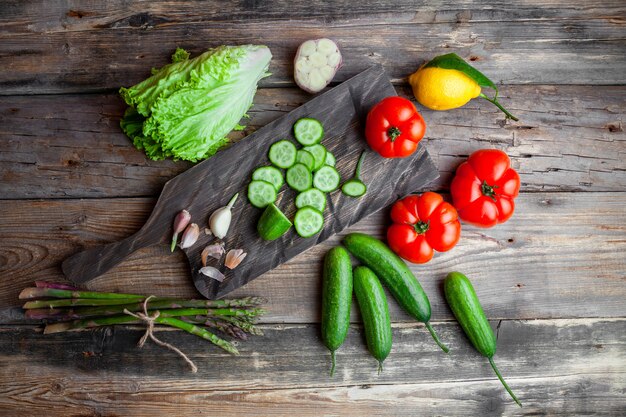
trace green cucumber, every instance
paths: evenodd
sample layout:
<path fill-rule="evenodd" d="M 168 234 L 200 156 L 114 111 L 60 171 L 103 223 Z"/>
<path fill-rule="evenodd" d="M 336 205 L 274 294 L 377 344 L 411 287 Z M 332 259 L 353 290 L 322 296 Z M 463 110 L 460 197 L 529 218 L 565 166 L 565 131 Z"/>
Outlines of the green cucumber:
<path fill-rule="evenodd" d="M 307 166 L 307 167 L 311 173 L 314 169 L 315 165 L 315 160 L 312 154 L 305 150 L 301 149 L 297 151 L 296 156 L 296 162 L 301 163 Z"/>
<path fill-rule="evenodd" d="M 311 118 L 301 118 L 293 126 L 295 139 L 304 146 L 317 144 L 322 140 L 324 132 L 323 126 L 318 120 Z"/>
<path fill-rule="evenodd" d="M 298 209 L 303 208 L 301 207 L 309 206 L 314 208 L 321 212 L 323 212 L 325 208 L 327 201 L 326 195 L 322 192 L 315 188 L 311 188 L 303 192 L 299 193 L 295 200 L 295 204 Z"/>
<path fill-rule="evenodd" d="M 359 266 L 353 270 L 354 289 L 362 317 L 368 350 L 379 361 L 378 373 L 382 372 L 382 364 L 389 354 L 392 346 L 392 332 L 388 307 L 385 294 L 383 288 L 374 272 L 370 269 L 363 266 Z"/>
<path fill-rule="evenodd" d="M 294 144 L 287 140 L 281 140 L 271 145 L 268 155 L 270 162 L 274 165 L 280 168 L 286 169 L 294 165 L 296 161 L 296 156 L 297 150 Z"/>
<path fill-rule="evenodd" d="M 362 196 L 366 193 L 367 189 L 366 185 L 361 181 L 360 176 L 361 169 L 365 156 L 365 151 L 363 151 L 360 156 L 357 163 L 354 177 L 343 184 L 341 189 L 344 194 L 348 196 L 357 198 Z"/>
<path fill-rule="evenodd" d="M 444 291 L 446 299 L 451 309 L 468 338 L 478 352 L 487 357 L 494 371 L 506 390 L 517 404 L 521 407 L 522 405 L 504 380 L 496 366 L 493 357 L 496 351 L 496 338 L 492 329 L 485 315 L 477 296 L 471 283 L 467 277 L 461 273 L 457 272 L 450 272 L 444 280 Z"/>
<path fill-rule="evenodd" d="M 281 210 L 272 203 L 267 206 L 257 224 L 257 230 L 261 238 L 269 241 L 277 239 L 284 235 L 291 227 L 292 225 L 291 221 L 285 216 Z"/>
<path fill-rule="evenodd" d="M 334 247 L 327 252 L 324 259 L 323 274 L 321 331 L 323 344 L 331 351 L 331 368 L 330 375 L 334 376 L 335 366 L 335 352 L 344 342 L 349 329 L 353 282 L 351 261 L 348 252 L 342 247 Z"/>
<path fill-rule="evenodd" d="M 322 230 L 324 222 L 324 218 L 322 212 L 310 206 L 305 206 L 299 209 L 298 209 L 294 217 L 294 226 L 298 235 L 304 238 L 308 238 L 313 236 Z"/>
<path fill-rule="evenodd" d="M 276 201 L 277 195 L 276 190 L 274 185 L 268 182 L 261 180 L 254 180 L 249 183 L 248 188 L 248 193 L 247 195 L 248 199 L 252 205 L 258 208 L 264 208 L 268 205 Z"/>
<path fill-rule="evenodd" d="M 274 185 L 277 192 L 280 190 L 284 182 L 283 175 L 281 171 L 277 168 L 273 166 L 265 166 L 255 169 L 252 175 L 252 180 L 260 180 L 265 181 Z"/>
<path fill-rule="evenodd" d="M 314 166 L 313 170 L 315 171 L 321 168 L 325 164 L 327 152 L 326 148 L 320 144 L 315 144 L 317 145 L 305 146 L 303 149 L 311 154 L 314 158 Z"/>
<path fill-rule="evenodd" d="M 342 240 L 345 247 L 359 260 L 374 271 L 374 272 L 388 288 L 400 306 L 413 317 L 419 321 L 424 323 L 433 338 L 443 351 L 447 353 L 449 349 L 441 342 L 429 322 L 431 314 L 431 308 L 429 299 L 414 275 L 403 261 L 388 246 L 378 239 L 362 233 L 350 233 Z"/>

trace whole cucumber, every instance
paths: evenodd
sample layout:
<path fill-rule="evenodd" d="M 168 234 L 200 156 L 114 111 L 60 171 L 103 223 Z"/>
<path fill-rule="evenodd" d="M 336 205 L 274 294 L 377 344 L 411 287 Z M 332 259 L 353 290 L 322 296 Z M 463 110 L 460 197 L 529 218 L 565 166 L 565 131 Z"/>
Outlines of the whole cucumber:
<path fill-rule="evenodd" d="M 389 354 L 392 346 L 392 333 L 389 312 L 385 294 L 383 289 L 377 277 L 371 269 L 363 266 L 358 266 L 353 272 L 355 293 L 362 317 L 368 348 L 370 352 L 379 362 L 378 372 L 382 372 L 382 364 Z"/>
<path fill-rule="evenodd" d="M 450 272 L 444 280 L 444 291 L 446 299 L 454 315 L 472 344 L 483 356 L 487 357 L 494 371 L 505 388 L 517 404 L 521 407 L 521 403 L 513 393 L 501 375 L 494 362 L 493 357 L 496 351 L 496 339 L 493 331 L 485 315 L 481 305 L 470 281 L 466 276 L 458 272 Z"/>
<path fill-rule="evenodd" d="M 334 373 L 335 367 L 335 351 L 344 343 L 349 327 L 353 285 L 352 268 L 350 257 L 347 251 L 342 247 L 336 247 L 329 250 L 324 258 L 322 298 L 322 313 L 321 330 L 323 343 L 331 352 L 331 377 Z"/>
<path fill-rule="evenodd" d="M 439 339 L 429 322 L 431 314 L 431 308 L 429 299 L 416 278 L 401 258 L 396 255 L 388 246 L 381 241 L 371 236 L 361 233 L 350 233 L 343 239 L 343 243 L 354 256 L 373 271 L 389 289 L 396 300 L 404 310 L 417 320 L 424 323 L 435 341 L 445 353 L 449 350 Z"/>

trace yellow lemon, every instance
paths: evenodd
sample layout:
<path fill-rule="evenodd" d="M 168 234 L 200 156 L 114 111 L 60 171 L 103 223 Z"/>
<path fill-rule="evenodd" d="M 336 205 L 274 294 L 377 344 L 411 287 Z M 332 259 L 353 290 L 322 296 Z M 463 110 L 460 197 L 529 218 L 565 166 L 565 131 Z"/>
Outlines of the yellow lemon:
<path fill-rule="evenodd" d="M 447 69 L 435 67 L 429 67 L 427 68 L 421 68 L 409 77 L 409 82 L 413 89 L 413 92 L 418 102 L 424 106 L 434 110 L 447 110 L 457 108 L 464 105 L 472 99 L 478 97 L 481 92 L 481 87 L 471 78 L 460 71 L 452 69 Z"/>

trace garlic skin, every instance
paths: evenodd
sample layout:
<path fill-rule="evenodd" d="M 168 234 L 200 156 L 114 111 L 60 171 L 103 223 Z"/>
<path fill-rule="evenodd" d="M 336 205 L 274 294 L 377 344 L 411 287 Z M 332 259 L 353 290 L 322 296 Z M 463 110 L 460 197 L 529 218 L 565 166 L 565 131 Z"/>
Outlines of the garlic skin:
<path fill-rule="evenodd" d="M 225 260 L 225 266 L 232 270 L 236 268 L 244 259 L 248 254 L 242 250 L 244 249 L 232 249 L 228 251 Z"/>
<path fill-rule="evenodd" d="M 213 212 L 209 219 L 209 227 L 212 233 L 215 237 L 219 239 L 223 239 L 226 235 L 229 229 L 232 218 L 232 214 L 231 210 L 238 196 L 238 193 L 232 197 L 227 206 L 220 208 Z"/>
<path fill-rule="evenodd" d="M 178 239 L 178 235 L 187 227 L 191 220 L 191 215 L 187 210 L 183 210 L 179 212 L 175 218 L 173 225 L 173 233 L 171 243 L 171 252 L 173 252 L 176 246 Z"/>
<path fill-rule="evenodd" d="M 195 244 L 199 237 L 200 232 L 198 224 L 192 223 L 184 231 L 181 239 L 180 248 L 183 249 L 189 248 Z"/>

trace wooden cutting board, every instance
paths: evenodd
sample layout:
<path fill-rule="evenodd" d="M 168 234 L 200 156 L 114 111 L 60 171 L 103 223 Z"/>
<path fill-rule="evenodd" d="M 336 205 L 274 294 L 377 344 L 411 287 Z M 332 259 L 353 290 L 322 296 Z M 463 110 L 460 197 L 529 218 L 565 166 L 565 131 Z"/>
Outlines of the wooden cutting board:
<path fill-rule="evenodd" d="M 63 272 L 72 282 L 83 283 L 95 278 L 112 268 L 138 249 L 158 244 L 168 244 L 171 238 L 173 219 L 179 211 L 186 209 L 192 214 L 192 220 L 203 230 L 211 213 L 226 204 L 237 191 L 240 196 L 232 211 L 233 217 L 230 230 L 224 241 L 226 249 L 242 249 L 249 254 L 237 269 L 231 271 L 223 267 L 223 261 L 208 262 L 225 272 L 226 279 L 220 283 L 199 273 L 201 266 L 200 253 L 205 246 L 214 242 L 215 238 L 202 233 L 197 243 L 184 251 L 188 259 L 194 284 L 201 294 L 210 299 L 221 297 L 371 214 L 387 206 L 400 197 L 419 190 L 438 177 L 438 172 L 423 145 L 412 156 L 401 159 L 384 159 L 369 149 L 363 136 L 364 122 L 369 109 L 384 97 L 397 94 L 381 66 L 374 66 L 313 99 L 284 116 L 260 129 L 246 138 L 172 179 L 166 183 L 151 215 L 143 227 L 133 235 L 121 241 L 89 249 L 67 258 L 62 265 Z M 343 180 L 349 179 L 353 174 L 358 157 L 363 149 L 367 152 L 360 176 L 368 188 L 366 195 L 356 200 L 337 191 L 328 195 L 324 227 L 320 234 L 307 239 L 298 237 L 293 228 L 278 240 L 267 242 L 260 239 L 256 230 L 256 224 L 262 212 L 247 202 L 246 192 L 252 171 L 259 166 L 269 164 L 267 153 L 270 145 L 280 139 L 290 139 L 295 142 L 292 132 L 293 123 L 301 117 L 312 117 L 321 121 L 326 131 L 322 144 L 336 156 L 337 168 Z M 295 192 L 284 185 L 275 204 L 293 219 Z"/>

